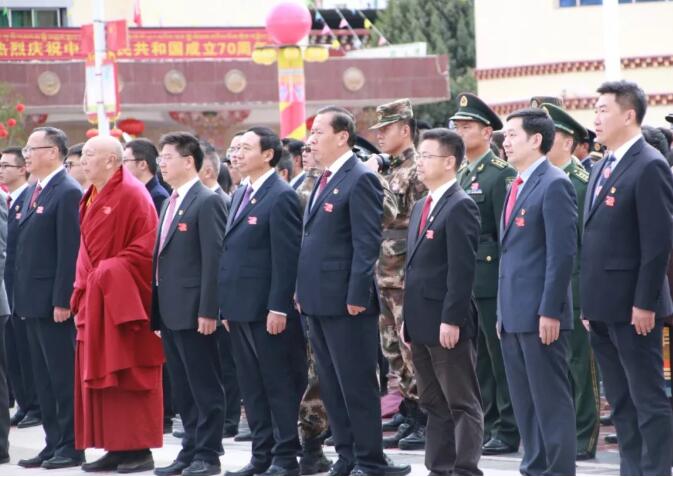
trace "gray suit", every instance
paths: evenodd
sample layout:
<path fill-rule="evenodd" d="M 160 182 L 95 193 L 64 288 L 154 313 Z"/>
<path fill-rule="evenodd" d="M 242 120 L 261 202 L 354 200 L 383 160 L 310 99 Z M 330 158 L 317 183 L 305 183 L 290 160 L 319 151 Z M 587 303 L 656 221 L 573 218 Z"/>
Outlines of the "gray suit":
<path fill-rule="evenodd" d="M 0 193 L 0 460 L 7 456 L 9 447 L 8 438 L 10 425 L 9 406 L 9 397 L 6 364 L 5 345 L 5 326 L 7 319 L 10 314 L 10 309 L 4 282 L 4 272 L 6 256 L 7 228 L 7 219 L 8 215 L 7 204 L 7 197 L 5 193 Z"/>

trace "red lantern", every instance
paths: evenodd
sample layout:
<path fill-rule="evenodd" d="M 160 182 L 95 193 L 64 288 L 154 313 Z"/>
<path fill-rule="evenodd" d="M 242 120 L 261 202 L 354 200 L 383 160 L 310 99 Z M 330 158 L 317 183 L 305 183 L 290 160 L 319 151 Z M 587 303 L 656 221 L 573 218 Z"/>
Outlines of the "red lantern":
<path fill-rule="evenodd" d="M 16 126 L 17 123 L 15 119 L 13 118 L 9 118 L 7 121 L 7 126 L 11 128 L 15 126 Z"/>
<path fill-rule="evenodd" d="M 25 105 L 22 103 L 17 103 L 16 107 L 16 111 L 20 113 L 22 113 L 25 109 Z"/>
<path fill-rule="evenodd" d="M 90 139 L 98 135 L 99 133 L 98 129 L 94 128 L 91 128 L 86 131 L 86 136 L 89 140 Z"/>
<path fill-rule="evenodd" d="M 122 137 L 123 131 L 117 128 L 113 128 L 110 132 L 110 135 L 118 139 Z"/>
<path fill-rule="evenodd" d="M 132 118 L 128 118 L 118 122 L 117 127 L 127 134 L 134 136 L 139 136 L 143 133 L 144 129 L 144 122 L 140 120 Z"/>
<path fill-rule="evenodd" d="M 312 22 L 312 18 L 309 10 L 305 5 L 289 2 L 284 2 L 278 4 L 271 9 L 266 18 L 266 29 L 276 44 L 283 45 L 296 44 L 309 33 Z"/>
<path fill-rule="evenodd" d="M 8 136 L 8 132 L 7 131 L 4 127 L 0 128 L 0 138 L 3 138 Z"/>

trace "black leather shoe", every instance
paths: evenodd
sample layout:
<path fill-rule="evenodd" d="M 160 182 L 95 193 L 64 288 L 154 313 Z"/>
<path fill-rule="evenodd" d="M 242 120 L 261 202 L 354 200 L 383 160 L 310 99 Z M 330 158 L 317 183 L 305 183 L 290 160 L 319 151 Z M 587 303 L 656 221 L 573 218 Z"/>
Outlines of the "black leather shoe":
<path fill-rule="evenodd" d="M 24 419 L 26 415 L 23 411 L 19 410 L 10 418 L 10 427 L 16 426 Z"/>
<path fill-rule="evenodd" d="M 10 456 L 8 455 L 2 455 L 4 456 L 0 456 L 0 464 L 5 464 L 9 462 L 10 460 Z"/>
<path fill-rule="evenodd" d="M 182 470 L 181 475 L 186 476 L 202 476 L 219 475 L 221 471 L 219 461 L 216 465 L 202 460 L 194 460 L 190 465 Z"/>
<path fill-rule="evenodd" d="M 47 459 L 39 455 L 32 458 L 26 459 L 22 459 L 18 461 L 18 465 L 24 468 L 36 468 L 41 467 L 41 464 Z"/>
<path fill-rule="evenodd" d="M 283 467 L 275 465 L 271 465 L 266 471 L 257 475 L 266 476 L 293 476 L 300 475 L 300 469 L 298 465 L 291 467 Z"/>
<path fill-rule="evenodd" d="M 173 436 L 177 438 L 181 439 L 185 436 L 185 432 L 182 430 L 174 430 L 172 433 Z"/>
<path fill-rule="evenodd" d="M 154 475 L 161 476 L 170 476 L 181 475 L 182 470 L 188 467 L 189 464 L 178 460 L 174 460 L 173 463 L 168 466 L 164 467 L 154 468 Z"/>
<path fill-rule="evenodd" d="M 602 415 L 599 419 L 600 425 L 605 426 L 612 426 L 613 424 L 612 417 L 611 413 L 606 415 Z"/>
<path fill-rule="evenodd" d="M 252 436 L 250 430 L 245 430 L 247 431 L 241 431 L 234 437 L 234 441 L 238 442 L 251 441 L 252 441 Z"/>
<path fill-rule="evenodd" d="M 424 450 L 426 441 L 425 435 L 426 427 L 418 425 L 412 433 L 405 437 L 399 440 L 398 445 L 399 450 Z"/>
<path fill-rule="evenodd" d="M 576 454 L 576 461 L 581 461 L 590 460 L 595 458 L 595 453 L 591 453 L 587 451 L 581 451 Z"/>
<path fill-rule="evenodd" d="M 508 445 L 501 440 L 495 437 L 490 439 L 487 443 L 482 446 L 482 455 L 498 455 L 502 454 L 517 453 L 518 449 Z"/>
<path fill-rule="evenodd" d="M 82 459 L 75 459 L 67 457 L 61 456 L 55 456 L 51 458 L 42 462 L 41 467 L 50 470 L 59 469 L 73 467 L 77 467 L 82 465 L 83 461 Z"/>
<path fill-rule="evenodd" d="M 332 463 L 332 461 L 326 457 L 321 448 L 319 452 L 308 453 L 304 452 L 299 462 L 300 472 L 301 475 L 313 475 L 326 472 L 330 470 Z"/>
<path fill-rule="evenodd" d="M 400 413 L 395 413 L 391 419 L 387 420 L 382 423 L 382 429 L 385 433 L 385 431 L 396 431 L 402 423 L 406 422 L 406 418 Z"/>
<path fill-rule="evenodd" d="M 133 452 L 129 452 L 124 459 L 124 461 L 117 466 L 117 473 L 124 474 L 148 471 L 154 469 L 154 463 L 151 451 L 147 450 L 145 451 Z"/>
<path fill-rule="evenodd" d="M 226 476 L 252 476 L 257 474 L 261 474 L 266 471 L 268 467 L 264 468 L 256 467 L 252 463 L 248 463 L 247 465 L 240 469 L 236 471 L 227 471 L 223 474 Z"/>
<path fill-rule="evenodd" d="M 411 471 L 411 466 L 407 465 L 401 466 L 390 465 L 380 469 L 380 470 L 374 473 L 368 473 L 363 469 L 359 467 L 355 467 L 350 474 L 352 476 L 366 476 L 371 475 L 394 476 L 404 476 L 408 475 Z"/>
<path fill-rule="evenodd" d="M 89 463 L 84 463 L 81 467 L 82 471 L 87 472 L 93 472 L 116 471 L 118 466 L 123 460 L 123 454 L 120 452 L 107 452 L 104 456 L 97 460 Z"/>
<path fill-rule="evenodd" d="M 226 426 L 224 429 L 223 434 L 223 438 L 230 438 L 234 437 L 239 434 L 238 433 L 238 427 L 236 426 Z"/>
<path fill-rule="evenodd" d="M 327 475 L 330 476 L 346 476 L 351 475 L 351 473 L 354 468 L 354 464 L 346 462 L 344 459 L 339 458 L 331 467 Z"/>
<path fill-rule="evenodd" d="M 394 448 L 398 447 L 399 441 L 404 438 L 411 434 L 414 430 L 412 424 L 405 422 L 399 426 L 396 433 L 392 436 L 384 438 L 382 442 L 383 442 L 383 448 L 385 449 Z"/>
<path fill-rule="evenodd" d="M 605 437 L 605 442 L 609 444 L 617 444 L 618 442 L 617 434 L 607 434 Z"/>
<path fill-rule="evenodd" d="M 17 424 L 17 428 L 23 429 L 38 426 L 42 424 L 42 420 L 38 417 L 29 415 L 27 415 Z"/>

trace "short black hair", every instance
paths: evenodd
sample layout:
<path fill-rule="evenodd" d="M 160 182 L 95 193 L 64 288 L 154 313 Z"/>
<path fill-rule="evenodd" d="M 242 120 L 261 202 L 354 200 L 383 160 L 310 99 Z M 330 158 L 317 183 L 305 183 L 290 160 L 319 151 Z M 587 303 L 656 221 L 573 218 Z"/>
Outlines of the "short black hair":
<path fill-rule="evenodd" d="M 263 152 L 267 150 L 273 150 L 273 156 L 269 164 L 271 167 L 275 167 L 281 159 L 282 151 L 282 144 L 277 134 L 269 128 L 265 127 L 252 127 L 245 132 L 251 132 L 259 137 L 260 149 Z"/>
<path fill-rule="evenodd" d="M 276 166 L 275 166 L 277 170 L 288 170 L 288 179 L 292 179 L 293 173 L 294 165 L 292 157 L 287 150 L 283 150 L 281 157 Z"/>
<path fill-rule="evenodd" d="M 643 137 L 647 143 L 648 143 L 656 149 L 666 158 L 670 150 L 669 144 L 664 134 L 655 127 L 649 126 L 643 126 L 642 131 Z"/>
<path fill-rule="evenodd" d="M 66 155 L 65 158 L 66 159 L 69 157 L 74 156 L 81 157 L 83 152 L 84 143 L 78 143 L 69 147 Z"/>
<path fill-rule="evenodd" d="M 647 108 L 647 98 L 644 92 L 636 83 L 624 80 L 612 81 L 605 82 L 596 90 L 600 94 L 614 94 L 616 101 L 622 110 L 629 109 L 634 109 L 636 114 L 636 120 L 638 125 L 642 124 Z"/>
<path fill-rule="evenodd" d="M 332 115 L 330 125 L 335 133 L 345 131 L 350 135 L 347 142 L 348 146 L 352 148 L 355 144 L 356 136 L 356 130 L 355 121 L 350 112 L 343 108 L 335 106 L 328 106 L 319 110 L 316 115 L 331 113 Z"/>
<path fill-rule="evenodd" d="M 228 193 L 232 188 L 233 182 L 227 165 L 223 162 L 219 170 L 217 181 L 223 190 Z"/>
<path fill-rule="evenodd" d="M 61 158 L 65 158 L 68 153 L 68 138 L 64 131 L 60 129 L 48 126 L 34 128 L 33 132 L 44 132 L 45 137 L 51 142 L 51 144 L 57 147 L 59 151 Z"/>
<path fill-rule="evenodd" d="M 11 154 L 16 157 L 16 161 L 15 161 L 17 166 L 25 166 L 25 159 L 23 156 L 21 148 L 16 146 L 7 147 L 1 151 L 1 154 Z"/>
<path fill-rule="evenodd" d="M 456 172 L 460 167 L 465 154 L 465 146 L 461 137 L 455 132 L 447 128 L 435 128 L 424 131 L 421 136 L 420 141 L 431 140 L 437 141 L 440 145 L 440 147 L 446 154 L 454 156 L 456 160 Z"/>
<path fill-rule="evenodd" d="M 432 128 L 432 126 L 428 121 L 424 120 L 416 120 L 416 129 L 420 131 L 421 130 L 428 130 Z"/>
<path fill-rule="evenodd" d="M 542 138 L 540 146 L 540 152 L 546 155 L 553 146 L 555 135 L 555 125 L 549 114 L 542 109 L 534 108 L 526 108 L 514 112 L 507 117 L 507 121 L 517 118 L 522 119 L 522 128 L 528 137 L 536 134 L 540 134 Z"/>
<path fill-rule="evenodd" d="M 203 151 L 197 137 L 190 133 L 182 131 L 184 132 L 174 132 L 165 134 L 160 138 L 159 149 L 161 149 L 166 145 L 173 145 L 182 157 L 193 156 L 195 166 L 197 173 L 201 169 L 203 162 Z"/>
<path fill-rule="evenodd" d="M 667 140 L 669 145 L 669 150 L 673 144 L 673 130 L 663 127 L 658 127 L 658 130 L 665 136 Z"/>
<path fill-rule="evenodd" d="M 157 174 L 157 163 L 158 151 L 154 144 L 149 139 L 143 138 L 138 138 L 126 143 L 125 148 L 130 148 L 136 161 L 145 161 L 152 176 Z"/>
<path fill-rule="evenodd" d="M 282 141 L 284 149 L 288 151 L 290 155 L 294 157 L 297 156 L 302 157 L 302 150 L 305 144 L 304 142 L 293 138 L 283 138 Z"/>

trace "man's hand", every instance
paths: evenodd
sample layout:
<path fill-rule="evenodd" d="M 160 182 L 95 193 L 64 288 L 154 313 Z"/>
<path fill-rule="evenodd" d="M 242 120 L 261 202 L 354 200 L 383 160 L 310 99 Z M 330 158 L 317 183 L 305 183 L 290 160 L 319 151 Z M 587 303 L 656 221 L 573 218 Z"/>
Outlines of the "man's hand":
<path fill-rule="evenodd" d="M 364 162 L 364 165 L 369 169 L 375 173 L 379 173 L 379 163 L 376 157 L 372 154 L 367 161 Z"/>
<path fill-rule="evenodd" d="M 447 349 L 453 349 L 459 341 L 460 333 L 460 327 L 450 324 L 443 323 L 440 325 L 439 340 L 441 346 Z"/>
<path fill-rule="evenodd" d="M 227 332 L 230 332 L 229 321 L 225 319 L 222 320 L 223 325 Z"/>
<path fill-rule="evenodd" d="M 197 331 L 204 335 L 209 335 L 215 332 L 217 323 L 216 319 L 209 318 L 203 317 L 198 317 L 198 327 Z"/>
<path fill-rule="evenodd" d="M 400 341 L 407 347 L 405 348 L 410 348 L 410 342 L 406 340 L 405 333 L 405 324 L 403 321 L 399 332 Z"/>
<path fill-rule="evenodd" d="M 267 332 L 272 335 L 276 335 L 282 333 L 286 328 L 287 321 L 287 317 L 283 315 L 276 313 L 270 310 L 267 316 Z"/>
<path fill-rule="evenodd" d="M 560 332 L 560 322 L 558 319 L 540 316 L 539 323 L 539 336 L 543 344 L 547 345 L 551 344 L 559 338 Z"/>
<path fill-rule="evenodd" d="M 633 306 L 632 311 L 632 318 L 631 323 L 634 327 L 638 335 L 645 336 L 651 332 L 654 327 L 655 323 L 655 313 L 652 311 L 641 309 Z"/>
<path fill-rule="evenodd" d="M 354 316 L 358 315 L 366 310 L 366 307 L 359 306 L 355 305 L 347 305 L 347 310 L 349 314 L 349 315 Z"/>
<path fill-rule="evenodd" d="M 54 308 L 53 317 L 55 322 L 57 323 L 61 323 L 66 321 L 70 318 L 71 314 L 70 309 L 66 308 L 56 307 Z"/>

